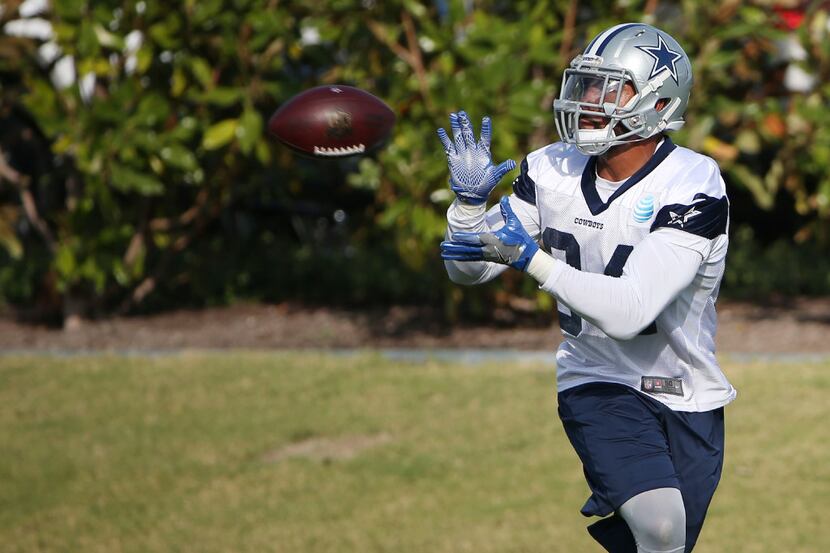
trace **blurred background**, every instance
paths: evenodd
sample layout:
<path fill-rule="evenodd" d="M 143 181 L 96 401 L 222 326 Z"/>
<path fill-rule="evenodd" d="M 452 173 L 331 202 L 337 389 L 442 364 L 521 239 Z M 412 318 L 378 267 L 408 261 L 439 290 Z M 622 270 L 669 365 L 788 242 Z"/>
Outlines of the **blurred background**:
<path fill-rule="evenodd" d="M 556 139 L 551 109 L 565 66 L 596 33 L 624 21 L 652 22 L 675 36 L 693 60 L 695 80 L 686 126 L 674 139 L 719 161 L 731 200 L 731 245 L 719 309 L 718 357 L 740 396 L 726 411 L 728 450 L 723 478 L 698 546 L 698 553 L 827 553 L 830 535 L 816 507 L 830 504 L 830 442 L 827 432 L 830 356 L 830 7 L 826 1 L 583 0 L 178 0 L 0 0 L 0 552 L 351 552 L 508 553 L 596 551 L 578 509 L 589 494 L 577 459 L 556 416 L 554 348 L 560 337 L 553 300 L 514 270 L 486 286 L 465 288 L 449 283 L 437 251 L 450 201 L 446 160 L 435 131 L 453 110 L 494 118 L 494 159 L 521 158 Z M 398 116 L 387 147 L 369 156 L 325 161 L 299 157 L 267 136 L 268 117 L 294 95 L 315 85 L 353 84 L 385 100 Z"/>
<path fill-rule="evenodd" d="M 554 318 L 553 300 L 517 274 L 482 289 L 463 289 L 448 282 L 437 252 L 450 195 L 443 153 L 434 132 L 451 111 L 463 108 L 476 120 L 488 113 L 494 120 L 494 158 L 520 160 L 527 153 L 557 139 L 550 110 L 565 66 L 593 35 L 621 21 L 654 22 L 678 39 L 692 59 L 696 81 L 685 127 L 674 140 L 715 158 L 723 170 L 732 204 L 730 259 L 723 288 L 725 297 L 754 300 L 830 293 L 830 109 L 828 15 L 823 2 L 773 1 L 474 1 L 470 0 L 400 1 L 348 0 L 285 2 L 270 0 L 139 1 L 4 0 L 0 10 L 0 302 L 18 318 L 60 325 L 91 318 L 230 304 L 240 301 L 354 306 L 429 305 L 442 320 L 492 320 L 494 306 Z M 294 94 L 322 83 L 352 84 L 385 99 L 399 118 L 389 145 L 374 156 L 333 161 L 306 160 L 270 140 L 264 128 L 270 114 Z"/>

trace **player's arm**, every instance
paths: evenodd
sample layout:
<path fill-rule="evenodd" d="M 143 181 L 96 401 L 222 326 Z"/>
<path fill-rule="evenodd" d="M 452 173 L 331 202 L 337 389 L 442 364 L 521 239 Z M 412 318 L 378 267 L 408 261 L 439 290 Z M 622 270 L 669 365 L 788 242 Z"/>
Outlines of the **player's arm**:
<path fill-rule="evenodd" d="M 697 277 L 701 264 L 709 258 L 718 237 L 727 234 L 729 206 L 720 174 L 715 162 L 705 162 L 694 168 L 693 179 L 702 184 L 695 187 L 679 187 L 673 191 L 655 218 L 650 234 L 635 246 L 624 267 L 620 278 L 579 271 L 547 255 L 535 257 L 528 271 L 541 283 L 541 287 L 612 337 L 619 339 L 629 339 L 634 337 L 654 320 Z"/>
<path fill-rule="evenodd" d="M 505 225 L 495 232 L 453 234 L 451 240 L 442 243 L 442 255 L 457 260 L 486 260 L 509 265 L 529 273 L 540 282 L 541 287 L 612 337 L 618 339 L 632 339 L 655 319 L 677 295 L 693 281 L 702 262 L 710 250 L 713 237 L 724 232 L 728 216 L 727 200 L 710 198 L 701 203 L 682 207 L 686 212 L 699 209 L 700 218 L 695 220 L 699 235 L 674 228 L 658 228 L 635 246 L 620 278 L 577 270 L 541 251 L 537 243 L 524 228 L 504 197 L 500 205 Z"/>
<path fill-rule="evenodd" d="M 447 214 L 448 224 L 445 243 L 456 235 L 474 234 L 497 231 L 503 227 L 505 222 L 499 205 L 494 205 L 490 210 L 485 212 L 484 206 L 471 206 L 457 200 L 450 207 Z M 450 280 L 458 284 L 473 285 L 490 281 L 505 271 L 508 265 L 483 260 L 473 261 L 457 260 L 450 254 L 442 252 L 445 266 Z M 506 199 L 524 228 L 529 230 L 534 241 L 538 242 L 540 231 L 538 211 L 534 205 L 513 194 Z"/>
<path fill-rule="evenodd" d="M 482 118 L 480 141 L 476 143 L 473 127 L 466 113 L 462 111 L 449 115 L 453 140 L 442 127 L 437 132 L 447 156 L 451 188 L 456 194 L 456 199 L 447 211 L 447 238 L 456 233 L 475 233 L 493 231 L 504 224 L 497 207 L 487 212 L 485 204 L 488 196 L 504 175 L 515 167 L 515 162 L 508 160 L 498 165 L 493 164 L 490 149 L 492 130 L 490 117 Z M 502 265 L 486 262 L 459 263 L 449 258 L 445 258 L 445 266 L 451 281 L 468 285 L 486 282 L 501 274 L 506 268 Z M 536 211 L 533 205 L 522 206 L 522 199 L 513 198 L 517 212 L 528 228 L 539 228 L 534 218 Z"/>
<path fill-rule="evenodd" d="M 540 282 L 541 287 L 571 309 L 615 339 L 626 340 L 634 337 L 655 320 L 660 313 L 695 279 L 703 259 L 701 250 L 709 240 L 672 229 L 661 229 L 652 233 L 636 245 L 626 263 L 623 273 L 619 278 L 577 270 L 541 251 L 537 252 L 529 263 L 528 272 Z"/>
<path fill-rule="evenodd" d="M 527 271 L 530 263 L 535 254 L 540 251 L 538 243 L 538 222 L 536 236 L 532 236 L 523 225 L 521 220 L 512 207 L 514 201 L 534 209 L 532 205 L 514 196 L 510 197 L 504 196 L 497 207 L 503 223 L 498 229 L 481 232 L 455 232 L 446 240 L 441 243 L 441 255 L 444 260 L 466 264 L 488 262 L 505 266 L 511 266 L 522 271 Z"/>

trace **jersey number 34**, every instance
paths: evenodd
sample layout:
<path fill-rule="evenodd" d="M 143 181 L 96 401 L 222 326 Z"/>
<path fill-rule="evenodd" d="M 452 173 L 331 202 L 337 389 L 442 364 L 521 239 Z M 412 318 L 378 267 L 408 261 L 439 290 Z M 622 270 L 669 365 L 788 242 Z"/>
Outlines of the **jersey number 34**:
<path fill-rule="evenodd" d="M 566 263 L 577 270 L 581 270 L 581 258 L 580 247 L 574 235 L 551 228 L 546 228 L 542 235 L 543 245 L 546 250 L 550 252 L 555 249 L 564 252 Z M 606 276 L 621 277 L 625 263 L 633 250 L 633 246 L 627 245 L 618 245 L 604 270 Z M 581 333 L 583 326 L 583 319 L 575 313 L 565 314 L 560 309 L 559 314 L 560 327 L 563 331 L 575 337 Z M 649 335 L 657 333 L 656 324 L 653 322 L 642 331 L 639 335 Z"/>

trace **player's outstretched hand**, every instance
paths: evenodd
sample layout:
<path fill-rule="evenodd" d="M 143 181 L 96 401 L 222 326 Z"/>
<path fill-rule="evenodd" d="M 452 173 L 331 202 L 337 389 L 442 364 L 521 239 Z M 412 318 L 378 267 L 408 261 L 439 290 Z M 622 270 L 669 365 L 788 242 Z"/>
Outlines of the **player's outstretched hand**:
<path fill-rule="evenodd" d="M 531 259 L 539 249 L 538 245 L 523 227 L 519 219 L 512 210 L 507 196 L 501 198 L 500 207 L 502 216 L 505 221 L 505 226 L 494 232 L 475 233 L 463 232 L 454 233 L 450 240 L 441 242 L 441 255 L 444 260 L 467 261 L 489 261 L 509 265 L 522 271 L 526 271 Z"/>
<path fill-rule="evenodd" d="M 485 203 L 490 193 L 506 173 L 514 169 L 516 165 L 513 160 L 507 160 L 497 165 L 493 164 L 490 149 L 491 134 L 492 130 L 490 118 L 486 116 L 482 119 L 480 142 L 476 142 L 472 124 L 464 110 L 457 113 L 451 113 L 449 117 L 453 138 L 452 142 L 443 127 L 436 130 L 447 155 L 451 188 L 462 202 L 470 204 L 480 204 Z"/>

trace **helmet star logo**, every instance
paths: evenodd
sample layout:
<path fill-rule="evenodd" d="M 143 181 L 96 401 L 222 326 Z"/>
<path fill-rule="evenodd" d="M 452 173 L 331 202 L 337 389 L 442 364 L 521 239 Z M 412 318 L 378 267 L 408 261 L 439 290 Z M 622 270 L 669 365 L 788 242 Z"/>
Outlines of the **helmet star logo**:
<path fill-rule="evenodd" d="M 672 50 L 667 46 L 661 35 L 658 35 L 658 46 L 636 46 L 636 48 L 646 53 L 655 61 L 649 77 L 649 81 L 665 69 L 669 71 L 676 84 L 679 84 L 677 73 L 676 62 L 682 58 L 682 54 Z"/>

